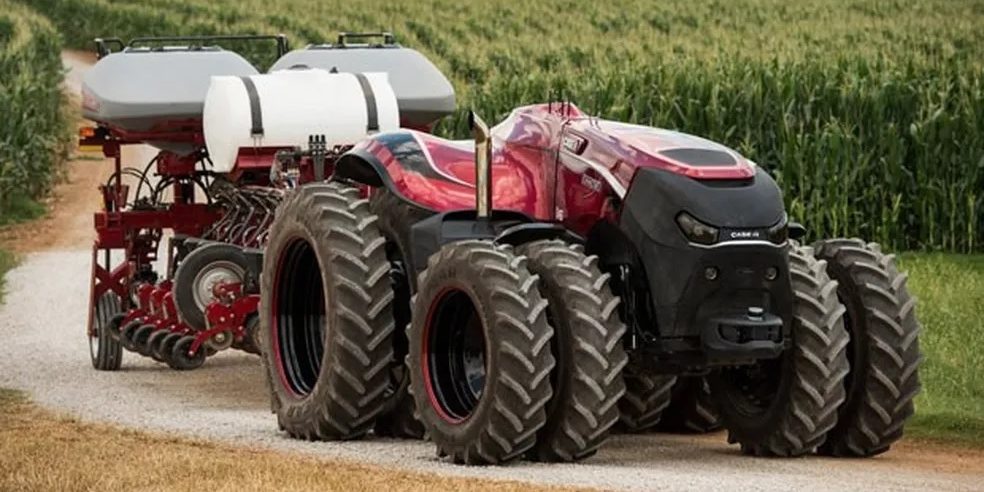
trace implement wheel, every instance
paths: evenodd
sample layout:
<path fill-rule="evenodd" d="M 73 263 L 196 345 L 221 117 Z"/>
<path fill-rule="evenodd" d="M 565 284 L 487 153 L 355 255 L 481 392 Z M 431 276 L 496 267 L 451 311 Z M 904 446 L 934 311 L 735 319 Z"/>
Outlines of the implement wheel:
<path fill-rule="evenodd" d="M 167 358 L 167 362 L 170 367 L 177 370 L 188 370 L 195 369 L 203 365 L 207 356 L 205 345 L 199 347 L 197 351 L 193 354 L 189 354 L 190 349 L 196 337 L 191 336 L 183 336 L 175 342 L 171 350 L 170 357 Z"/>
<path fill-rule="evenodd" d="M 217 243 L 210 243 L 197 248 L 182 259 L 175 273 L 173 292 L 174 303 L 181 319 L 193 329 L 201 331 L 206 329 L 205 307 L 214 300 L 213 287 L 220 282 L 240 283 L 244 281 L 248 267 L 247 262 L 240 248 L 231 244 Z"/>
<path fill-rule="evenodd" d="M 918 336 L 921 329 L 915 314 L 915 301 L 906 288 L 906 275 L 898 271 L 892 255 L 883 254 L 878 244 L 864 242 L 858 239 L 830 239 L 815 244 L 815 256 L 827 261 L 827 271 L 838 283 L 837 295 L 846 308 L 845 324 L 851 340 L 848 346 L 848 358 L 851 370 L 845 381 L 847 399 L 840 408 L 838 422 L 819 451 L 826 455 L 862 457 L 877 455 L 888 450 L 890 445 L 902 437 L 904 424 L 914 412 L 913 400 L 920 390 L 918 370 L 921 359 Z"/>
<path fill-rule="evenodd" d="M 145 324 L 140 321 L 135 320 L 130 322 L 121 329 L 120 334 L 120 342 L 123 348 L 136 353 L 136 346 L 134 343 L 134 335 L 139 328 Z"/>
<path fill-rule="evenodd" d="M 596 256 L 586 256 L 581 246 L 568 244 L 559 240 L 545 240 L 522 245 L 517 252 L 528 257 L 528 269 L 539 277 L 539 291 L 549 304 L 547 315 L 554 332 L 551 350 L 557 362 L 551 376 L 554 394 L 547 406 L 547 424 L 538 432 L 536 448 L 529 455 L 537 461 L 565 462 L 579 460 L 593 455 L 604 442 L 612 425 L 619 420 L 618 402 L 626 391 L 622 373 L 628 359 L 621 343 L 626 329 L 617 313 L 618 299 L 611 294 L 607 284 L 609 276 L 598 271 Z"/>
<path fill-rule="evenodd" d="M 294 437 L 312 440 L 355 439 L 367 433 L 385 406 L 392 360 L 394 323 L 391 308 L 393 296 L 384 239 L 365 199 L 360 198 L 359 190 L 340 183 L 319 183 L 302 186 L 287 197 L 278 209 L 264 257 L 262 278 L 261 329 L 262 357 L 272 389 L 272 405 L 282 429 Z"/>
<path fill-rule="evenodd" d="M 153 359 L 158 362 L 166 362 L 166 358 L 160 352 L 160 343 L 171 333 L 166 330 L 156 330 L 150 334 L 145 344 L 144 353 Z"/>
<path fill-rule="evenodd" d="M 514 255 L 509 246 L 497 246 L 487 241 L 468 240 L 447 245 L 431 257 L 427 269 L 419 278 L 419 292 L 415 299 L 408 361 L 411 373 L 411 386 L 420 419 L 441 456 L 449 456 L 453 462 L 475 465 L 496 464 L 516 459 L 534 447 L 537 433 L 546 423 L 546 407 L 552 395 L 550 376 L 555 363 L 550 347 L 553 331 L 546 319 L 547 301 L 542 298 L 537 288 L 537 277 L 526 270 L 526 258 Z"/>
<path fill-rule="evenodd" d="M 155 346 L 151 356 L 155 359 L 170 364 L 169 360 L 174 346 L 184 335 L 177 333 L 167 333 L 159 342 L 158 346 Z"/>
<path fill-rule="evenodd" d="M 121 310 L 119 296 L 112 292 L 105 292 L 95 303 L 93 315 L 93 320 L 95 333 L 89 337 L 90 357 L 94 369 L 106 371 L 116 371 L 121 367 L 122 353 L 122 348 L 118 340 L 119 336 L 113 333 L 118 331 L 121 319 L 119 315 Z"/>
<path fill-rule="evenodd" d="M 776 359 L 760 361 L 752 365 L 719 369 L 710 375 L 711 390 L 720 412 L 722 423 L 729 433 L 729 442 L 739 442 L 743 453 L 766 456 L 797 456 L 812 452 L 820 446 L 837 421 L 837 409 L 845 400 L 844 380 L 849 370 L 847 356 L 848 334 L 844 327 L 844 308 L 836 296 L 837 282 L 829 279 L 824 261 L 814 260 L 812 248 L 797 247 L 789 252 L 790 281 L 794 296 L 793 319 L 791 330 L 792 346 Z"/>
<path fill-rule="evenodd" d="M 133 350 L 142 355 L 146 356 L 150 356 L 150 351 L 148 345 L 149 338 L 157 329 L 156 325 L 148 324 L 144 324 L 137 328 L 131 335 L 130 341 L 134 348 Z"/>

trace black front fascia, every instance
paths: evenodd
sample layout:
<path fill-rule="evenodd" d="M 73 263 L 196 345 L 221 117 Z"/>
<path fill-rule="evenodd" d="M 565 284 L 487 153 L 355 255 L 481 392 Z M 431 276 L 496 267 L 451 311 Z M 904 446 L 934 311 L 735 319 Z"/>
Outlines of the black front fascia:
<path fill-rule="evenodd" d="M 664 342 L 674 339 L 699 339 L 701 348 L 710 359 L 722 362 L 729 359 L 758 358 L 778 355 L 788 335 L 792 311 L 792 302 L 788 266 L 788 246 L 771 244 L 765 241 L 731 241 L 726 238 L 713 246 L 696 245 L 687 240 L 676 221 L 677 214 L 684 211 L 701 221 L 724 230 L 764 230 L 785 219 L 780 189 L 765 172 L 759 170 L 753 178 L 738 182 L 706 182 L 658 169 L 639 169 L 624 200 L 619 227 L 635 247 L 645 272 L 655 313 L 657 337 Z M 725 336 L 737 329 L 766 332 L 777 317 L 783 322 L 782 340 L 777 343 L 729 343 Z M 758 329 L 746 328 L 757 323 L 746 315 L 751 307 L 762 308 L 767 316 Z M 768 280 L 770 267 L 775 269 L 774 280 Z"/>

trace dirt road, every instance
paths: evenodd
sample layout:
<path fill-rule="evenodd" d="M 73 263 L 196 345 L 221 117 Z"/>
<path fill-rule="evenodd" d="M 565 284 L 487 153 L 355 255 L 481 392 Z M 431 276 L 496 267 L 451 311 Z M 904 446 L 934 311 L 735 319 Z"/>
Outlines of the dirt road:
<path fill-rule="evenodd" d="M 597 456 L 577 465 L 541 465 L 524 462 L 502 467 L 457 467 L 438 460 L 430 443 L 370 438 L 362 441 L 339 443 L 315 443 L 292 440 L 278 431 L 263 384 L 259 359 L 229 351 L 209 360 L 201 370 L 180 373 L 127 352 L 122 372 L 96 372 L 90 368 L 84 328 L 88 287 L 91 210 L 98 204 L 93 187 L 109 170 L 107 162 L 81 161 L 72 164 L 71 183 L 60 187 L 50 219 L 18 231 L 26 261 L 8 275 L 6 304 L 0 308 L 0 337 L 3 341 L 3 355 L 0 359 L 0 386 L 26 390 L 37 403 L 88 420 L 179 434 L 450 475 L 504 478 L 542 483 L 645 490 L 671 489 L 788 490 L 794 489 L 869 490 L 980 490 L 984 475 L 984 452 L 954 450 L 903 443 L 886 455 L 867 460 L 801 459 L 763 459 L 740 456 L 736 447 L 726 445 L 723 434 L 695 437 L 652 435 L 614 437 Z M 88 65 L 72 55 L 70 82 Z"/>

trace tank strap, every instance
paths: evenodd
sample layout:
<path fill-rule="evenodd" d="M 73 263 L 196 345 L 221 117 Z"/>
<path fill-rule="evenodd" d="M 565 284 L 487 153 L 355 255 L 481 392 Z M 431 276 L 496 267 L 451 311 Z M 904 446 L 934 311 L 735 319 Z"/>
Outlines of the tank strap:
<path fill-rule="evenodd" d="M 262 115 L 258 92 L 254 83 L 249 76 L 244 76 L 239 78 L 241 79 L 246 89 L 250 105 L 252 126 L 251 129 L 251 136 L 257 138 L 264 135 L 264 130 L 262 120 Z"/>
<path fill-rule="evenodd" d="M 367 127 L 367 131 L 370 133 L 379 131 L 378 117 L 376 99 L 372 88 L 366 76 L 361 73 L 354 73 L 360 85 L 363 92 L 366 104 L 368 120 Z"/>

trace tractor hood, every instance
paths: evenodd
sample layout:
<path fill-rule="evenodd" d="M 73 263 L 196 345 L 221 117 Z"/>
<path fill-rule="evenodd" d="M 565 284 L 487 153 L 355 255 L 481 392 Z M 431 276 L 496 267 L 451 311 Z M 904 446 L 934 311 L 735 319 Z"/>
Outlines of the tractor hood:
<path fill-rule="evenodd" d="M 733 149 L 700 137 L 670 130 L 589 118 L 579 118 L 571 121 L 564 143 L 564 150 L 608 168 L 613 176 L 627 189 L 638 168 L 656 168 L 700 180 L 742 180 L 754 177 L 756 166 Z"/>

